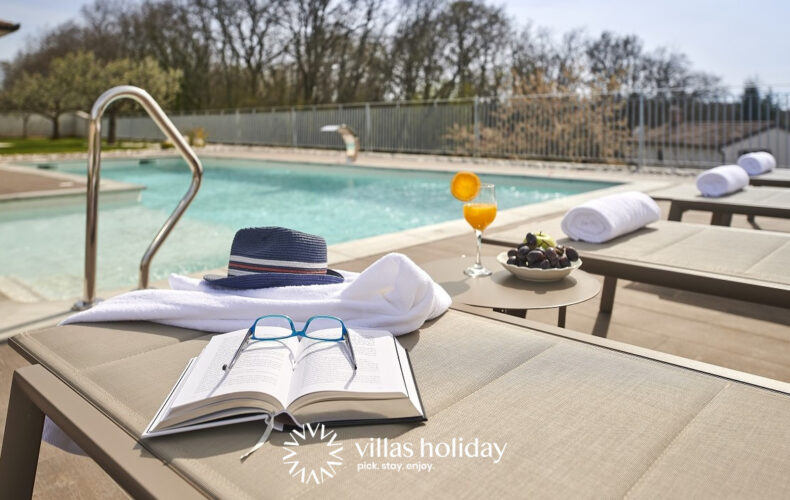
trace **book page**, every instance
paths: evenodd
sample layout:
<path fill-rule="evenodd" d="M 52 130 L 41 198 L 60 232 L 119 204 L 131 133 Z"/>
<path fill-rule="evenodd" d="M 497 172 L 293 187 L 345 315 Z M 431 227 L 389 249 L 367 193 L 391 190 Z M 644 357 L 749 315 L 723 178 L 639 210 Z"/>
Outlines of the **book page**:
<path fill-rule="evenodd" d="M 306 339 L 302 340 L 294 371 L 288 403 L 306 394 L 324 391 L 341 391 L 371 393 L 407 393 L 394 343 L 394 338 L 390 332 L 376 330 L 348 329 L 357 362 L 357 371 L 353 369 L 348 349 L 344 342 L 325 342 Z"/>
<path fill-rule="evenodd" d="M 271 395 L 285 406 L 288 395 L 293 366 L 300 345 L 295 337 L 276 341 L 263 341 L 250 343 L 229 371 L 222 370 L 223 365 L 229 363 L 245 335 L 247 330 L 240 330 L 235 332 L 214 336 L 198 358 L 194 368 L 175 398 L 172 408 L 177 408 L 192 405 L 206 399 L 241 392 L 257 392 Z"/>

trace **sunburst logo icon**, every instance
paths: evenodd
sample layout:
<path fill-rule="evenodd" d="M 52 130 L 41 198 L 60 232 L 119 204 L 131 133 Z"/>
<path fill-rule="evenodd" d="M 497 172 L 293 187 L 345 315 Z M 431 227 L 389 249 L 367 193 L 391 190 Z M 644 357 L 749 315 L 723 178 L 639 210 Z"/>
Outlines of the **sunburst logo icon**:
<path fill-rule="evenodd" d="M 290 434 L 290 440 L 284 443 L 285 455 L 283 459 L 283 464 L 290 465 L 289 476 L 298 478 L 304 485 L 313 482 L 317 485 L 321 484 L 326 480 L 332 478 L 337 474 L 335 468 L 343 465 L 343 458 L 339 455 L 343 450 L 342 444 L 336 441 L 337 433 L 333 430 L 327 429 L 322 423 L 314 426 L 307 424 L 299 430 L 293 430 Z M 300 446 L 312 441 L 316 441 L 325 444 L 325 456 L 322 462 L 314 466 L 303 463 L 299 456 Z"/>

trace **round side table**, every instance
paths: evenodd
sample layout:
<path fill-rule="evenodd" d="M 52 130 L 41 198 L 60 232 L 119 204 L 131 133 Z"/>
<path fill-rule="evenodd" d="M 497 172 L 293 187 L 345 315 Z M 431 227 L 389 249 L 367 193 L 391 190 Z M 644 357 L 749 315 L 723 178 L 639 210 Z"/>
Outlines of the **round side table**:
<path fill-rule="evenodd" d="M 455 257 L 433 261 L 421 266 L 429 275 L 447 291 L 454 301 L 468 305 L 486 307 L 515 316 L 526 317 L 527 310 L 532 309 L 559 308 L 558 319 L 558 326 L 565 327 L 567 306 L 586 301 L 596 296 L 601 291 L 601 283 L 595 278 L 582 270 L 576 270 L 564 279 L 554 282 L 532 282 L 519 279 L 503 268 L 494 257 L 482 257 L 482 264 L 494 273 L 487 277 L 472 278 L 463 274 L 463 270 L 474 262 L 470 257 Z"/>

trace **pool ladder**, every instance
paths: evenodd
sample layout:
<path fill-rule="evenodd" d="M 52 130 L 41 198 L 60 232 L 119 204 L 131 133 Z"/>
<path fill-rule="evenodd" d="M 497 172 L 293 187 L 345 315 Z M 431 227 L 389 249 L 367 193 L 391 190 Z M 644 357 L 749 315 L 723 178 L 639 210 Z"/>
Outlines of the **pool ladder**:
<path fill-rule="evenodd" d="M 74 304 L 73 310 L 85 310 L 96 304 L 97 221 L 101 160 L 101 122 L 104 112 L 112 102 L 122 99 L 129 99 L 139 102 L 162 132 L 171 140 L 191 169 L 192 179 L 187 191 L 147 248 L 140 262 L 138 287 L 142 289 L 148 286 L 150 262 L 171 231 L 196 195 L 201 183 L 203 168 L 199 159 L 172 122 L 153 98 L 143 89 L 132 86 L 118 86 L 105 91 L 95 102 L 91 111 L 88 136 L 88 156 L 85 255 L 84 286 L 83 298 Z"/>

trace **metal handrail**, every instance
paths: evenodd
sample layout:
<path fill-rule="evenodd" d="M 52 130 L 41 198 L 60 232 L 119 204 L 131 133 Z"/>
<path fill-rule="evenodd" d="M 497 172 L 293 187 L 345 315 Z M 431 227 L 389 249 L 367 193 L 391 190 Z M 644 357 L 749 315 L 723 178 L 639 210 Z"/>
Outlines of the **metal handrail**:
<path fill-rule="evenodd" d="M 87 182 L 85 260 L 84 291 L 83 299 L 74 304 L 73 309 L 82 310 L 92 307 L 96 301 L 95 292 L 97 249 L 98 200 L 101 162 L 101 119 L 108 106 L 114 101 L 125 98 L 133 100 L 141 104 L 152 119 L 160 129 L 173 143 L 189 166 L 192 172 L 192 178 L 189 188 L 149 245 L 141 260 L 139 270 L 139 288 L 146 288 L 148 284 L 150 262 L 164 241 L 196 195 L 201 183 L 203 168 L 199 159 L 172 122 L 153 98 L 143 89 L 132 86 L 117 86 L 106 91 L 96 100 L 91 110 L 88 139 L 89 143 Z"/>

